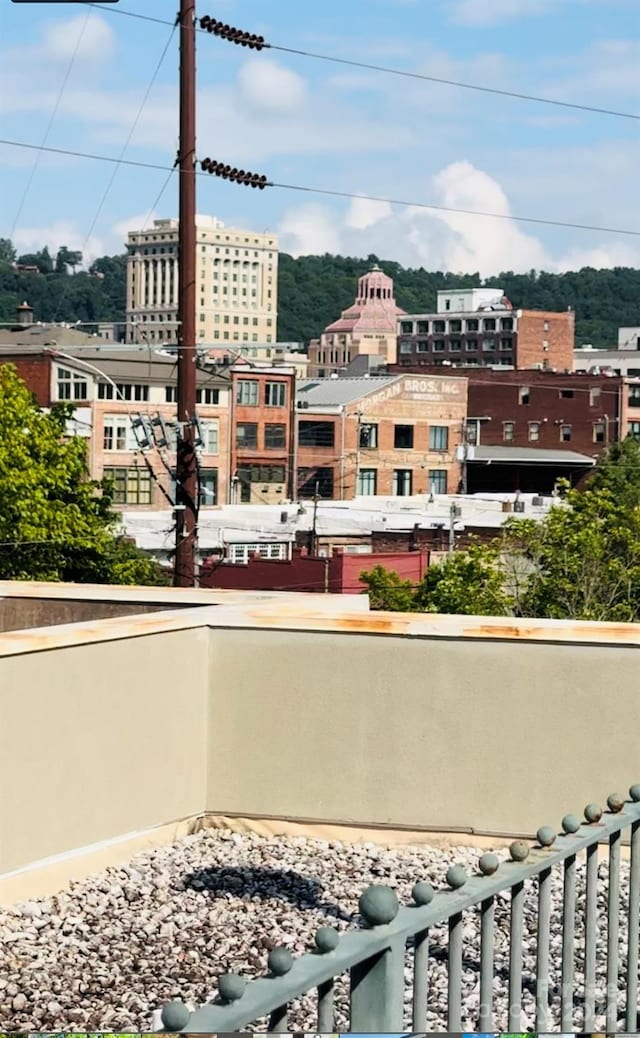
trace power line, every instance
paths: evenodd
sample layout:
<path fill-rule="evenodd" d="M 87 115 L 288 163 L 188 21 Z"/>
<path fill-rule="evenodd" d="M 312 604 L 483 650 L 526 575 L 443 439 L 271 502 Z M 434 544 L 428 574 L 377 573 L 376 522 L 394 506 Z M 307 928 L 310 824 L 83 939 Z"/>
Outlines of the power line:
<path fill-rule="evenodd" d="M 43 136 L 41 148 L 37 152 L 34 162 L 19 202 L 11 228 L 9 239 L 13 237 L 38 168 L 54 122 L 56 118 L 85 32 L 89 21 L 90 11 L 87 10 L 85 18 L 69 61 L 52 111 Z"/>
<path fill-rule="evenodd" d="M 127 150 L 137 127 L 173 38 L 175 30 L 175 22 L 171 28 L 168 38 L 156 64 L 130 129 L 110 178 L 95 213 L 84 242 L 82 251 L 84 252 L 112 187 Z"/>
<path fill-rule="evenodd" d="M 265 42 L 263 48 L 315 60 L 322 61 L 398 77 L 479 92 L 535 103 L 565 108 L 591 114 L 597 114 L 617 118 L 640 121 L 640 114 L 586 105 L 515 91 L 497 88 L 414 72 L 359 61 Z M 158 24 L 172 24 L 166 20 L 113 7 L 108 9 L 111 13 Z M 92 3 L 88 5 L 103 11 L 104 6 Z M 210 34 L 205 30 L 200 28 L 198 31 Z"/>
<path fill-rule="evenodd" d="M 294 191 L 346 199 L 372 201 L 390 205 L 456 214 L 562 228 L 636 237 L 640 237 L 640 230 L 593 225 L 576 222 L 524 216 L 445 206 L 426 202 L 290 184 L 275 182 L 268 182 L 266 186 L 288 191 Z M 171 172 L 173 168 L 159 164 L 113 157 L 48 146 L 44 148 L 40 145 L 8 139 L 0 138 L 0 145 L 22 148 L 29 150 L 42 150 L 50 153 L 91 160 L 125 165 L 136 168 L 156 170 Z M 199 176 L 209 176 L 206 172 L 195 171 Z"/>

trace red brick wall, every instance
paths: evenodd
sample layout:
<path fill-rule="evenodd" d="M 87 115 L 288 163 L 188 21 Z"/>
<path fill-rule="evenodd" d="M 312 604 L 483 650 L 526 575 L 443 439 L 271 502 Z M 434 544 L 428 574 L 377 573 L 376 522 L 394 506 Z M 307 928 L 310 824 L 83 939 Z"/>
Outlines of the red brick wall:
<path fill-rule="evenodd" d="M 50 407 L 52 402 L 50 389 L 51 385 L 51 358 L 45 355 L 33 356 L 21 356 L 18 352 L 12 356 L 3 354 L 0 360 L 0 364 L 9 364 L 15 367 L 19 376 L 35 396 L 37 402 L 40 407 Z"/>
<path fill-rule="evenodd" d="M 569 311 L 561 313 L 523 310 L 518 318 L 515 356 L 514 361 L 517 369 L 534 369 L 538 366 L 561 372 L 572 371 L 575 340 L 575 312 Z"/>
<path fill-rule="evenodd" d="M 594 442 L 594 423 L 604 420 L 606 438 L 613 443 L 618 437 L 618 413 L 621 379 L 578 374 L 568 375 L 528 371 L 479 371 L 467 372 L 469 379 L 469 419 L 487 417 L 492 419 L 481 423 L 480 441 L 481 445 L 498 445 L 570 450 L 596 457 L 607 444 Z M 567 443 L 560 438 L 562 424 L 571 425 L 571 439 Z M 504 422 L 514 422 L 513 440 L 505 440 Z M 536 441 L 529 438 L 529 423 L 539 423 L 539 436 Z M 529 387 L 529 404 L 520 403 L 520 390 Z M 599 400 L 591 396 L 591 389 L 600 390 Z M 562 396 L 562 390 L 573 393 L 572 397 Z"/>
<path fill-rule="evenodd" d="M 360 574 L 378 564 L 397 572 L 401 577 L 417 583 L 425 573 L 428 565 L 428 553 L 423 551 L 349 555 L 338 553 L 330 558 L 310 557 L 298 551 L 294 551 L 292 559 L 287 561 L 253 558 L 245 565 L 204 565 L 201 572 L 200 583 L 202 588 L 220 588 L 240 590 L 275 590 L 304 592 L 359 593 L 366 589 L 360 581 Z"/>

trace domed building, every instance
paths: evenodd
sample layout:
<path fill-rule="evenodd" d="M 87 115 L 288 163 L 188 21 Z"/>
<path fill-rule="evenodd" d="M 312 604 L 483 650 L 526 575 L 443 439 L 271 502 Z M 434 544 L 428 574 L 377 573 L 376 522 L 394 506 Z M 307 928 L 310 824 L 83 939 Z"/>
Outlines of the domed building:
<path fill-rule="evenodd" d="M 339 372 L 346 367 L 357 357 L 363 355 L 378 356 L 381 364 L 395 363 L 397 350 L 397 319 L 406 313 L 398 306 L 394 297 L 393 280 L 381 270 L 379 266 L 374 265 L 368 273 L 359 278 L 357 295 L 354 303 L 341 314 L 340 318 L 325 328 L 319 340 L 312 340 L 309 346 L 309 377 L 326 377 Z"/>

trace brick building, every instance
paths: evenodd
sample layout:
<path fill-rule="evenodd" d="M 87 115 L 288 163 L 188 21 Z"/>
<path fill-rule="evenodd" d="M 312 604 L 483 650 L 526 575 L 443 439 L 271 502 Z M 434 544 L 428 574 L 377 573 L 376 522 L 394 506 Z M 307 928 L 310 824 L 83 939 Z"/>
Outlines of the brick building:
<path fill-rule="evenodd" d="M 338 549 L 323 556 L 311 555 L 304 549 L 296 548 L 288 559 L 266 559 L 256 554 L 242 564 L 212 561 L 204 563 L 200 576 L 200 587 L 246 590 L 288 591 L 345 594 L 365 593 L 366 586 L 360 579 L 361 573 L 380 565 L 417 584 L 428 569 L 429 553 L 423 550 L 350 554 Z"/>
<path fill-rule="evenodd" d="M 478 367 L 508 367 L 518 369 L 569 371 L 573 370 L 573 354 L 575 339 L 575 314 L 570 310 L 563 313 L 514 309 L 501 289 L 463 289 L 437 292 L 437 313 L 406 315 L 398 318 L 398 369 L 435 366 Z"/>
<path fill-rule="evenodd" d="M 273 504 L 293 499 L 295 494 L 295 398 L 296 376 L 295 368 L 287 365 L 259 365 L 239 363 L 228 370 L 231 381 L 231 404 L 230 425 L 232 432 L 230 443 L 230 502 Z"/>
<path fill-rule="evenodd" d="M 326 327 L 319 340 L 312 340 L 309 345 L 309 376 L 324 378 L 341 372 L 359 356 L 379 357 L 379 364 L 393 363 L 396 359 L 397 337 L 397 319 L 405 312 L 396 304 L 392 279 L 376 265 L 370 271 L 359 279 L 356 298 L 353 304 L 343 312 L 339 318 Z"/>
<path fill-rule="evenodd" d="M 431 491 L 441 494 L 457 491 L 460 475 L 457 449 L 462 439 L 467 407 L 467 387 L 465 378 L 436 376 L 327 379 L 300 383 L 297 395 L 297 489 L 299 498 L 311 498 L 317 493 L 321 498 L 349 499 L 359 496 L 378 495 L 409 496 Z"/>
<path fill-rule="evenodd" d="M 71 345 L 63 351 L 57 346 L 53 326 L 46 338 L 50 346 L 0 346 L 0 364 L 12 364 L 33 394 L 39 406 L 45 409 L 59 402 L 73 403 L 75 410 L 68 432 L 86 439 L 88 468 L 93 479 L 108 477 L 114 482 L 114 504 L 119 508 L 147 510 L 170 507 L 175 500 L 176 402 L 177 398 L 176 361 L 171 357 L 148 353 L 147 349 L 86 348 Z M 228 474 L 228 382 L 208 372 L 198 372 L 196 415 L 201 442 L 198 449 L 200 460 L 200 507 L 211 507 L 227 500 Z"/>

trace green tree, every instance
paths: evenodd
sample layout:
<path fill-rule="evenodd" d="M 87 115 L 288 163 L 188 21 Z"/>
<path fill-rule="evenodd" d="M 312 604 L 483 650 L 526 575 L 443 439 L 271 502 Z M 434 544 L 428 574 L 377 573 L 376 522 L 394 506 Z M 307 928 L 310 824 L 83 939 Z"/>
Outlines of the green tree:
<path fill-rule="evenodd" d="M 601 457 L 586 484 L 585 489 L 591 492 L 604 489 L 608 490 L 617 504 L 632 507 L 640 507 L 640 443 L 631 437 L 623 441 L 611 444 Z"/>
<path fill-rule="evenodd" d="M 71 250 L 66 246 L 61 246 L 57 253 L 55 263 L 55 273 L 62 274 L 67 274 L 70 266 L 74 274 L 76 269 L 82 262 L 82 251 Z"/>
<path fill-rule="evenodd" d="M 512 611 L 512 600 L 505 586 L 505 577 L 501 565 L 499 545 L 494 544 L 488 545 L 474 544 L 465 551 L 455 552 L 440 563 L 430 567 L 419 585 L 415 598 L 416 607 L 423 611 L 434 613 L 496 616 L 509 615 Z"/>
<path fill-rule="evenodd" d="M 12 267 L 16 260 L 16 250 L 11 240 L 7 238 L 0 238 L 0 270 L 6 270 Z"/>
<path fill-rule="evenodd" d="M 24 254 L 19 256 L 17 262 L 22 265 L 37 267 L 40 273 L 45 275 L 53 273 L 53 261 L 47 245 L 43 249 L 37 252 Z"/>
<path fill-rule="evenodd" d="M 67 425 L 73 409 L 68 405 L 56 405 L 49 414 L 41 411 L 11 365 L 1 365 L 0 370 L 0 579 L 156 584 L 166 582 L 163 571 L 155 561 L 147 557 L 117 535 L 118 518 L 111 508 L 112 501 L 108 486 L 91 480 L 87 469 L 86 446 L 81 438 L 67 436 Z"/>
<path fill-rule="evenodd" d="M 415 593 L 414 586 L 411 581 L 400 577 L 396 572 L 377 565 L 370 571 L 363 571 L 360 575 L 360 579 L 368 589 L 371 609 L 401 612 L 409 612 L 415 610 Z"/>
<path fill-rule="evenodd" d="M 572 490 L 567 492 L 565 501 L 552 509 L 540 523 L 512 519 L 505 528 L 505 540 L 512 558 L 522 557 L 529 569 L 516 594 L 515 609 L 522 616 L 600 621 L 635 622 L 640 619 L 640 506 L 618 499 L 608 485 L 582 491 Z M 608 480 L 615 482 L 608 461 L 605 473 Z"/>

